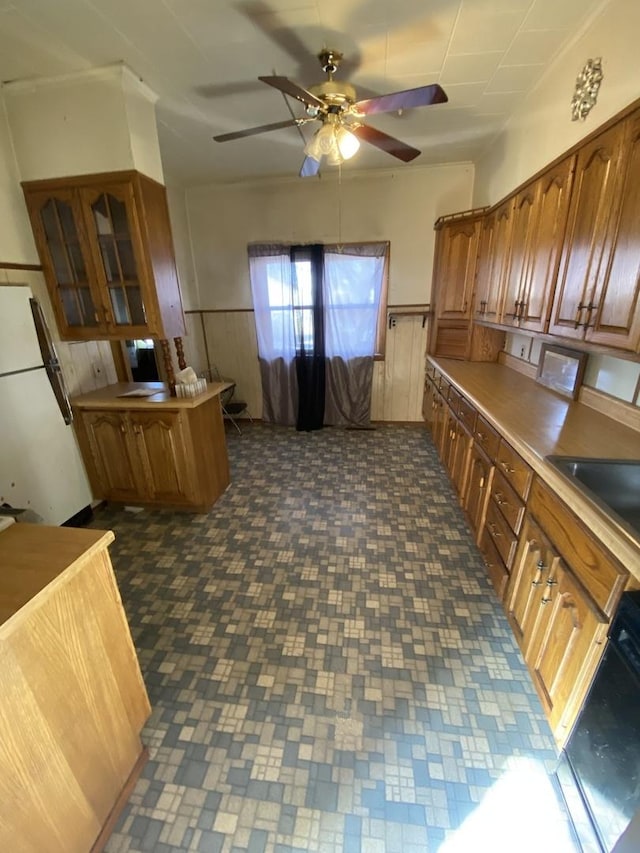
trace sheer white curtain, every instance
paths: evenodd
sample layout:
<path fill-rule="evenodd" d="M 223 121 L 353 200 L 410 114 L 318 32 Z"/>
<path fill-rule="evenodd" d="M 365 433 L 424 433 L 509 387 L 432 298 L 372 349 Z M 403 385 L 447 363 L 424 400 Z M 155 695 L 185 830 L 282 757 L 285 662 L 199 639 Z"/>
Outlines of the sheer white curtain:
<path fill-rule="evenodd" d="M 296 337 L 294 283 L 289 247 L 276 244 L 262 244 L 248 246 L 250 273 L 263 393 L 263 421 L 291 425 L 296 423 L 298 397 L 295 371 Z"/>
<path fill-rule="evenodd" d="M 370 421 L 373 366 L 380 316 L 380 304 L 386 285 L 389 243 L 371 243 L 338 247 L 316 244 L 305 246 L 288 246 L 280 244 L 254 244 L 249 246 L 249 261 L 263 392 L 263 417 L 265 421 L 314 429 L 323 424 L 367 427 Z M 304 426 L 311 420 L 314 426 Z"/>
<path fill-rule="evenodd" d="M 382 294 L 386 281 L 388 250 L 388 243 L 374 243 L 355 246 L 325 247 L 324 269 L 325 351 L 327 361 L 325 423 L 366 427 L 370 420 L 373 367 Z"/>

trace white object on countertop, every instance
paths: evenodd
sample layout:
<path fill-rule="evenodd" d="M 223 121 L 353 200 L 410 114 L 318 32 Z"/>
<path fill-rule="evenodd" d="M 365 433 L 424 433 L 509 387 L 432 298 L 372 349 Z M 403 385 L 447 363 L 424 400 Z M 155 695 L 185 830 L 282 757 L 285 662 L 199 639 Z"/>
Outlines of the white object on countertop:
<path fill-rule="evenodd" d="M 11 525 L 15 523 L 15 519 L 11 516 L 0 516 L 0 533 Z"/>
<path fill-rule="evenodd" d="M 194 384 L 198 382 L 198 377 L 192 367 L 189 366 L 184 369 L 180 371 L 176 374 L 176 382 L 183 384 Z"/>
<path fill-rule="evenodd" d="M 196 378 L 196 382 L 186 383 L 177 382 L 175 386 L 176 396 L 181 398 L 190 397 L 194 397 L 206 391 L 207 387 L 207 381 L 203 378 Z"/>

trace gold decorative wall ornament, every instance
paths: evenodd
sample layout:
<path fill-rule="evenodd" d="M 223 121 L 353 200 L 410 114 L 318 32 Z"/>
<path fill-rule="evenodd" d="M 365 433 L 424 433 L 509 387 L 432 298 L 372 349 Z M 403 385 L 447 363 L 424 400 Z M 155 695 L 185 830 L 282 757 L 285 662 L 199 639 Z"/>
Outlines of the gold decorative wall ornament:
<path fill-rule="evenodd" d="M 603 78 L 602 63 L 601 57 L 587 61 L 577 78 L 574 93 L 571 104 L 572 120 L 585 120 L 592 107 L 596 104 L 598 92 Z"/>

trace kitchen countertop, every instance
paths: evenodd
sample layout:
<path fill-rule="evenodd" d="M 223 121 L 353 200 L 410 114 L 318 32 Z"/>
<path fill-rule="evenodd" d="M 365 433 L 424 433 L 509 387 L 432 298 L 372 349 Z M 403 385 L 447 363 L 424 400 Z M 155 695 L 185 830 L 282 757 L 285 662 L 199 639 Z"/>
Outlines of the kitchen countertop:
<path fill-rule="evenodd" d="M 640 433 L 581 403 L 565 399 L 542 386 L 534 380 L 506 366 L 496 363 L 468 362 L 431 357 L 430 361 L 475 407 L 505 438 L 532 468 L 572 509 L 594 534 L 621 562 L 635 578 L 635 586 L 640 586 L 640 540 L 565 479 L 545 457 L 551 455 L 603 458 L 640 459 Z"/>
<path fill-rule="evenodd" d="M 206 390 L 194 397 L 179 398 L 171 396 L 166 383 L 156 382 L 139 382 L 135 383 L 117 383 L 71 398 L 71 405 L 85 409 L 105 408 L 120 409 L 150 410 L 159 408 L 175 410 L 196 408 L 231 387 L 234 383 L 224 382 L 218 382 L 208 383 Z M 122 395 L 135 390 L 154 390 L 153 396 L 139 397 Z"/>
<path fill-rule="evenodd" d="M 30 609 L 29 605 L 37 600 L 66 570 L 81 566 L 97 552 L 104 548 L 116 538 L 111 531 L 46 526 L 37 524 L 17 523 L 0 532 L 0 637 L 4 626 L 8 626 L 13 617 L 21 617 Z"/>

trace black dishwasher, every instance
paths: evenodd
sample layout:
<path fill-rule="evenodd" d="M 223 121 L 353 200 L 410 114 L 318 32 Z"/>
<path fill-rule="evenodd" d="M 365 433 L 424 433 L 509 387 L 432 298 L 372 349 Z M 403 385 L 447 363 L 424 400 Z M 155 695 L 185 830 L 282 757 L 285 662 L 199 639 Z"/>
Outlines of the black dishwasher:
<path fill-rule="evenodd" d="M 640 591 L 624 594 L 609 631 L 608 644 L 580 714 L 560 759 L 556 775 L 584 853 L 608 853 L 640 807 Z"/>

